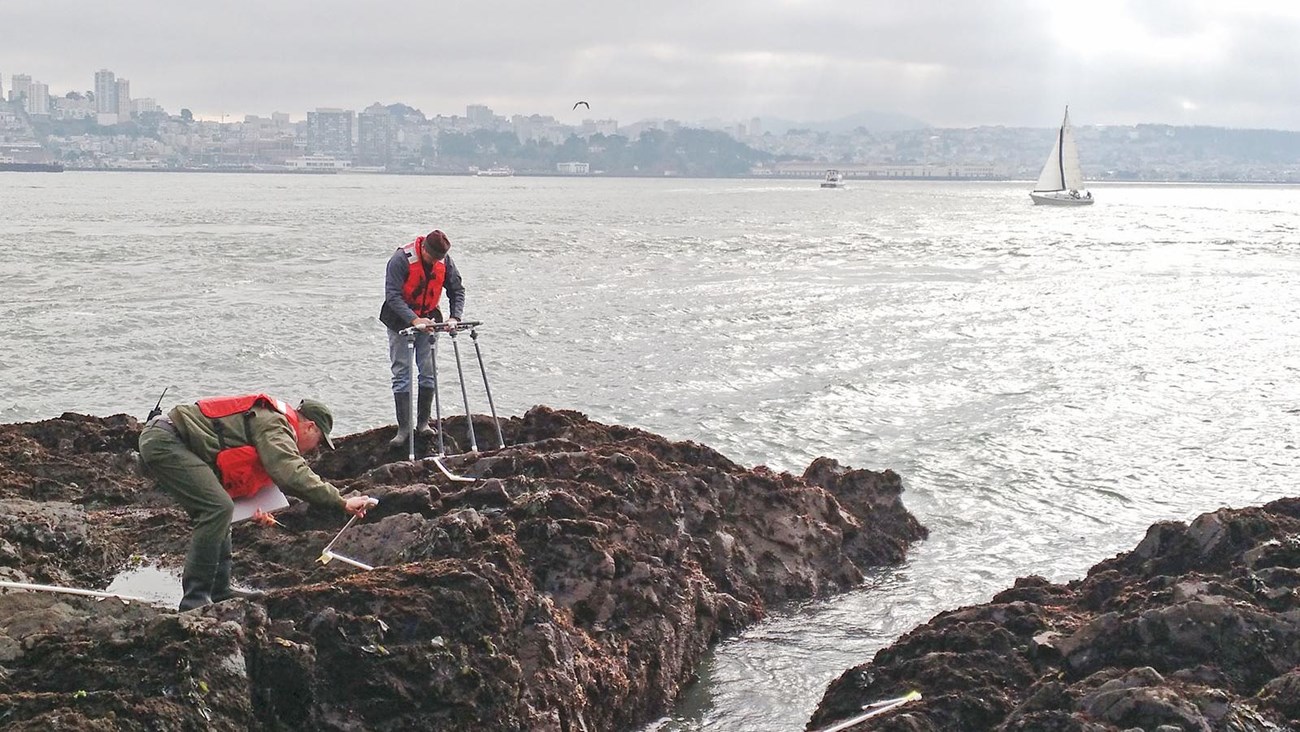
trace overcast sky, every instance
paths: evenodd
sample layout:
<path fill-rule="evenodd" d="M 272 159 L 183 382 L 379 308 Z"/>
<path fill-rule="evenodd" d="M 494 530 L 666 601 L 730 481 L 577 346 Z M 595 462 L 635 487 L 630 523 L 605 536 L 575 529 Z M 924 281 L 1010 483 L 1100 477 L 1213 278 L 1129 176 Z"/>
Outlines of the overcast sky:
<path fill-rule="evenodd" d="M 909 115 L 936 126 L 1055 126 L 1067 102 L 1075 125 L 1158 123 L 1300 130 L 1300 2 L 1243 0 L 964 0 L 609 0 L 605 2 L 566 0 L 409 0 L 223 0 L 202 5 L 172 0 L 118 0 L 92 3 L 63 0 L 0 0 L 0 75 L 7 93 L 14 72 L 48 83 L 52 95 L 93 88 L 93 73 L 104 67 L 130 80 L 132 97 L 152 97 L 172 114 L 187 106 L 200 117 L 234 119 L 281 110 L 298 120 L 317 107 L 363 108 L 374 102 L 410 104 L 428 114 L 464 114 L 467 104 L 486 104 L 500 115 L 543 113 L 568 123 L 607 117 L 625 124 L 648 118 L 747 120 L 765 116 L 815 122 L 869 110 Z M 579 99 L 588 101 L 592 111 L 571 109 Z"/>

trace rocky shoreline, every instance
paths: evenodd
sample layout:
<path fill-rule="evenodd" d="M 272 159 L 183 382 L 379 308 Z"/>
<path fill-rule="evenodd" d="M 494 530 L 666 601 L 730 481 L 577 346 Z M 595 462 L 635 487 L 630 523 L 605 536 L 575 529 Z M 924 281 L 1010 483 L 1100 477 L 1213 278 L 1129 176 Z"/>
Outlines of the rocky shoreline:
<path fill-rule="evenodd" d="M 258 601 L 233 600 L 186 613 L 144 603 L 42 592 L 0 591 L 0 725 L 12 730 L 187 729 L 439 730 L 468 729 L 587 731 L 632 729 L 662 715 L 693 675 L 708 646 L 758 620 L 774 604 L 838 592 L 860 583 L 866 567 L 899 563 L 926 531 L 901 504 L 902 481 L 891 471 L 852 470 L 820 457 L 800 476 L 740 466 L 705 446 L 591 421 L 579 413 L 539 407 L 502 423 L 508 448 L 448 458 L 450 468 L 477 481 L 451 483 L 428 461 L 406 462 L 385 447 L 393 427 L 343 437 L 338 451 L 315 458 L 313 467 L 345 491 L 364 491 L 381 501 L 334 549 L 376 567 L 373 572 L 315 560 L 344 522 L 298 503 L 279 515 L 283 528 L 241 522 L 234 527 L 236 577 L 270 591 Z M 0 581 L 102 589 L 121 571 L 143 561 L 179 564 L 188 538 L 187 516 L 136 472 L 131 456 L 141 424 L 131 416 L 93 417 L 69 413 L 54 420 L 0 426 Z M 464 418 L 446 423 L 450 453 L 467 428 Z"/>
<path fill-rule="evenodd" d="M 850 729 L 902 731 L 987 730 L 1058 732 L 1180 731 L 1265 732 L 1300 729 L 1300 499 L 1288 498 L 1255 508 L 1225 509 L 1202 515 L 1190 523 L 1157 522 L 1133 550 L 1095 565 L 1083 579 L 1058 585 L 1037 577 L 1023 578 L 986 604 L 945 612 L 878 652 L 871 662 L 847 671 L 831 684 L 807 728 L 820 730 L 862 714 L 863 705 L 917 690 L 923 698 L 861 723 Z"/>

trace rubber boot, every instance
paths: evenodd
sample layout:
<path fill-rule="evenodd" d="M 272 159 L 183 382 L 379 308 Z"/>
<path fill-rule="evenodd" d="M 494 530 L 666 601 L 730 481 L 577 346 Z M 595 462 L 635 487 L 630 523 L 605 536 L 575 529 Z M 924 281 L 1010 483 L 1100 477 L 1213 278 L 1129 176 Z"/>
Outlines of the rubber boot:
<path fill-rule="evenodd" d="M 430 423 L 432 403 L 434 396 L 434 390 L 429 387 L 419 387 L 417 398 L 418 404 L 418 412 L 416 426 L 417 434 L 424 437 L 428 437 L 434 435 L 435 431 Z"/>
<path fill-rule="evenodd" d="M 212 590 L 215 573 L 217 568 L 213 565 L 191 567 L 187 565 L 184 570 L 182 581 L 183 597 L 179 605 L 181 612 L 205 606 L 212 603 Z"/>
<path fill-rule="evenodd" d="M 228 536 L 222 546 L 221 558 L 218 563 L 212 586 L 211 599 L 214 603 L 236 598 L 249 599 L 255 599 L 263 597 L 265 593 L 259 590 L 234 585 L 231 581 L 232 561 L 232 551 L 231 540 Z"/>
<path fill-rule="evenodd" d="M 407 445 L 410 437 L 411 424 L 410 391 L 394 392 L 394 398 L 398 429 L 397 433 L 389 442 L 390 448 L 400 448 Z"/>

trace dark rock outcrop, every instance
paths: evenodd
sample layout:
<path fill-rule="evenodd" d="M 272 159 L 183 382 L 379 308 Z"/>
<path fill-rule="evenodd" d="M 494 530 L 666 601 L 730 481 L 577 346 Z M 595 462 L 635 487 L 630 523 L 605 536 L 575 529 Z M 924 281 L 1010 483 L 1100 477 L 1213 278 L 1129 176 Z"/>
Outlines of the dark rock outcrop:
<path fill-rule="evenodd" d="M 187 613 L 137 603 L 37 592 L 0 592 L 0 725 L 7 729 L 367 729 L 620 730 L 659 716 L 687 683 L 710 644 L 762 617 L 772 604 L 843 590 L 861 581 L 866 566 L 897 563 L 926 530 L 902 507 L 898 475 L 846 469 L 823 457 L 802 476 L 743 468 L 699 443 L 673 442 L 640 430 L 596 423 L 577 413 L 540 407 L 503 423 L 508 448 L 448 458 L 446 464 L 475 483 L 448 482 L 431 461 L 406 462 L 386 449 L 393 427 L 345 437 L 336 451 L 315 458 L 313 467 L 345 491 L 364 491 L 381 502 L 336 543 L 338 553 L 378 567 L 372 573 L 317 559 L 344 519 L 299 503 L 280 513 L 281 528 L 242 522 L 234 527 L 237 578 L 270 591 L 259 601 L 232 600 Z M 129 416 L 97 418 L 66 414 L 56 420 L 0 426 L 0 580 L 98 589 L 142 556 L 179 564 L 189 537 L 187 516 L 136 472 L 130 454 L 141 425 Z M 447 422 L 446 436 L 453 451 L 467 429 L 464 418 Z M 475 418 L 480 436 L 495 445 L 489 421 Z"/>
<path fill-rule="evenodd" d="M 878 653 L 870 663 L 848 670 L 831 684 L 808 726 L 812 730 L 859 715 L 863 704 L 917 690 L 924 699 L 858 724 L 854 730 L 983 730 L 1034 731 L 1205 730 L 1241 732 L 1300 729 L 1300 499 L 1283 499 L 1262 507 L 1206 513 L 1189 524 L 1168 521 L 1153 525 L 1136 549 L 1094 566 L 1084 579 L 1059 586 L 1038 577 L 1023 578 L 985 604 L 942 613 Z"/>

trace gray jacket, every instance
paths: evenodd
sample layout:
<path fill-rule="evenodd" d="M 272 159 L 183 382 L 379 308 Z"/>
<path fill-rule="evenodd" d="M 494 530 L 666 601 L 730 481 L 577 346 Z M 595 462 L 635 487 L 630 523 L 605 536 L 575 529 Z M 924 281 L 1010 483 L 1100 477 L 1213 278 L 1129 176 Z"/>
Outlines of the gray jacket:
<path fill-rule="evenodd" d="M 385 299 L 381 309 L 380 320 L 392 330 L 399 330 L 409 326 L 417 316 L 403 296 L 403 291 L 409 270 L 407 258 L 402 249 L 398 248 L 387 263 L 385 282 Z M 465 292 L 459 271 L 451 257 L 447 255 L 443 260 L 446 268 L 443 285 L 449 308 L 449 317 L 462 320 L 465 297 Z"/>

